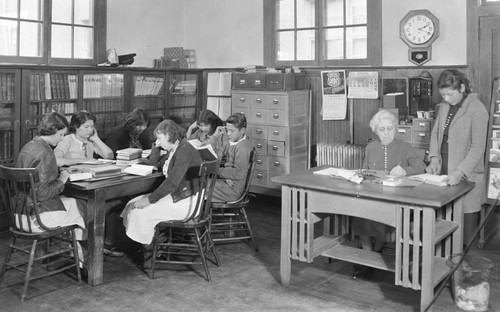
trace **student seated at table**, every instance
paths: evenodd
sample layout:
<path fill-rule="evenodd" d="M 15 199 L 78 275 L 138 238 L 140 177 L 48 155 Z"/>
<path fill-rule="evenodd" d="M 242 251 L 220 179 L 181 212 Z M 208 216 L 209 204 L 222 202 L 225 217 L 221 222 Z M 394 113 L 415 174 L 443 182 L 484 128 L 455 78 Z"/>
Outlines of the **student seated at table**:
<path fill-rule="evenodd" d="M 151 149 L 150 157 L 141 159 L 143 164 L 156 165 L 160 158 L 160 149 L 154 145 L 147 129 L 151 123 L 150 117 L 147 111 L 143 107 L 138 107 L 129 113 L 125 118 L 122 125 L 117 126 L 111 129 L 105 140 L 105 142 L 111 149 L 115 157 L 117 150 L 129 148 L 139 148 L 143 150 Z"/>
<path fill-rule="evenodd" d="M 151 193 L 136 197 L 129 201 L 121 214 L 126 231 L 127 236 L 133 240 L 145 245 L 150 244 L 153 238 L 155 226 L 161 221 L 174 220 L 181 220 L 187 217 L 196 207 L 197 194 L 200 186 L 199 171 L 202 161 L 200 154 L 186 139 L 184 129 L 171 120 L 164 120 L 155 128 L 156 145 L 169 152 L 169 157 L 162 164 L 163 172 L 165 179 L 159 187 Z"/>
<path fill-rule="evenodd" d="M 205 110 L 200 112 L 198 120 L 192 123 L 189 127 L 187 131 L 186 135 L 189 140 L 193 139 L 197 139 L 204 145 L 208 144 L 210 138 L 214 133 L 218 127 L 223 126 L 223 122 L 213 111 L 209 110 Z"/>
<path fill-rule="evenodd" d="M 59 166 L 71 165 L 94 159 L 94 156 L 100 157 L 106 159 L 114 159 L 113 152 L 99 137 L 97 132 L 94 127 L 95 126 L 96 118 L 93 114 L 87 111 L 81 111 L 72 115 L 69 127 L 69 134 L 65 136 L 63 140 L 57 144 L 54 152 Z"/>
<path fill-rule="evenodd" d="M 36 195 L 41 204 L 39 208 L 41 212 L 40 217 L 43 223 L 47 226 L 51 227 L 64 226 L 76 224 L 81 228 L 75 230 L 76 239 L 79 241 L 86 240 L 87 236 L 84 219 L 86 207 L 85 202 L 77 199 L 60 195 L 64 189 L 66 183 L 69 177 L 69 172 L 64 170 L 60 174 L 54 153 L 52 148 L 64 139 L 68 129 L 68 122 L 65 117 L 58 113 L 54 112 L 44 116 L 41 120 L 38 126 L 38 136 L 35 137 L 22 148 L 17 159 L 16 164 L 16 168 L 37 168 L 39 176 L 39 183 L 37 183 Z M 31 224 L 33 231 L 43 232 L 38 223 L 32 221 Z M 80 243 L 78 244 L 80 261 L 82 264 L 84 258 Z"/>
<path fill-rule="evenodd" d="M 423 173 L 426 167 L 421 156 L 417 152 L 410 144 L 395 138 L 398 122 L 394 114 L 386 110 L 381 110 L 372 117 L 370 124 L 370 128 L 377 135 L 379 139 L 370 143 L 365 149 L 365 157 L 363 163 L 363 169 L 381 170 L 385 171 L 391 175 L 398 176 L 402 176 L 413 174 Z M 353 218 L 352 225 L 353 234 L 359 236 L 361 248 L 377 252 L 381 252 L 386 242 L 386 235 L 390 232 L 391 228 L 385 224 L 360 218 Z M 359 277 L 367 277 L 373 272 L 373 268 L 362 266 L 356 269 L 352 277 L 355 279 Z"/>
<path fill-rule="evenodd" d="M 247 138 L 246 133 L 247 121 L 245 115 L 240 113 L 235 113 L 226 120 L 226 127 L 218 126 L 210 141 L 215 150 L 220 157 L 222 163 L 212 196 L 212 202 L 218 202 L 229 201 L 238 199 L 244 189 L 245 180 L 248 173 L 250 156 L 253 148 L 251 141 Z"/>

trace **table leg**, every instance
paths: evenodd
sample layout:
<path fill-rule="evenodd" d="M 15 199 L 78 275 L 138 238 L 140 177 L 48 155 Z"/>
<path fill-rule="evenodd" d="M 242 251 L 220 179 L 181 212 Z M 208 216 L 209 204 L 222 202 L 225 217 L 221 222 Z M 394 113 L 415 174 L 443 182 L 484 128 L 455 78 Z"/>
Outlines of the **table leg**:
<path fill-rule="evenodd" d="M 282 196 L 281 203 L 282 207 L 281 224 L 281 242 L 280 265 L 280 272 L 281 282 L 282 286 L 287 287 L 289 286 L 291 271 L 290 246 L 290 208 L 290 191 L 289 187 L 282 186 Z"/>
<path fill-rule="evenodd" d="M 104 238 L 105 206 L 104 193 L 101 189 L 92 190 L 92 194 L 89 196 L 87 206 L 87 218 L 88 240 L 88 256 L 87 260 L 88 276 L 88 284 L 95 286 L 101 284 L 103 281 L 103 250 Z"/>
<path fill-rule="evenodd" d="M 435 211 L 432 209 L 423 209 L 422 228 L 423 229 L 422 236 L 422 270 L 421 293 L 421 311 L 424 311 L 432 301 L 434 294 L 434 284 L 433 280 L 434 272 L 434 261 L 435 247 L 434 243 L 435 231 Z M 432 306 L 426 311 L 432 312 Z"/>

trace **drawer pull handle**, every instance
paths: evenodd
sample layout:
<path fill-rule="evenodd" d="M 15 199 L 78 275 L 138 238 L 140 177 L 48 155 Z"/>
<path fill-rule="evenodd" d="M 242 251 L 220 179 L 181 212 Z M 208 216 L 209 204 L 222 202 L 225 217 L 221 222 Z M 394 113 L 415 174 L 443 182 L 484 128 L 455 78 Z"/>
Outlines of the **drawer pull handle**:
<path fill-rule="evenodd" d="M 398 132 L 401 133 L 406 133 L 406 129 L 398 129 Z"/>
<path fill-rule="evenodd" d="M 279 117 L 279 114 L 273 114 L 273 118 L 276 119 L 280 118 Z"/>
<path fill-rule="evenodd" d="M 280 162 L 276 161 L 274 163 L 275 168 L 276 167 L 280 167 Z"/>
<path fill-rule="evenodd" d="M 279 131 L 276 130 L 274 131 L 273 132 L 274 135 L 279 135 Z"/>
<path fill-rule="evenodd" d="M 258 103 L 262 103 L 262 99 L 261 98 L 257 98 L 256 101 Z"/>
<path fill-rule="evenodd" d="M 424 123 L 420 123 L 417 125 L 424 127 L 425 127 L 426 124 Z"/>
<path fill-rule="evenodd" d="M 258 163 L 259 165 L 263 163 L 262 160 L 258 159 L 257 161 L 257 165 Z"/>
<path fill-rule="evenodd" d="M 258 148 L 262 148 L 263 146 L 263 145 L 259 143 L 255 146 Z"/>
<path fill-rule="evenodd" d="M 278 146 L 274 145 L 273 145 L 272 149 L 276 151 L 277 149 L 278 151 Z"/>
<path fill-rule="evenodd" d="M 257 130 L 256 128 L 256 133 L 258 134 L 262 134 L 263 130 L 262 132 L 262 129 L 258 128 Z"/>
<path fill-rule="evenodd" d="M 239 99 L 240 102 L 244 103 L 245 102 L 245 98 L 241 97 Z"/>
<path fill-rule="evenodd" d="M 256 117 L 261 118 L 262 118 L 262 114 L 260 113 L 256 113 Z"/>
<path fill-rule="evenodd" d="M 257 178 L 260 179 L 264 178 L 263 177 L 263 175 L 261 174 L 257 174 Z"/>
<path fill-rule="evenodd" d="M 425 137 L 427 135 L 424 133 L 419 133 L 418 135 L 421 137 Z"/>
<path fill-rule="evenodd" d="M 245 115 L 245 112 L 241 111 L 240 113 L 244 115 Z"/>
<path fill-rule="evenodd" d="M 273 99 L 272 102 L 274 104 L 279 104 L 279 100 L 277 99 Z"/>
<path fill-rule="evenodd" d="M 240 85 L 245 85 L 246 84 L 246 80 L 244 79 L 240 79 L 239 82 Z"/>

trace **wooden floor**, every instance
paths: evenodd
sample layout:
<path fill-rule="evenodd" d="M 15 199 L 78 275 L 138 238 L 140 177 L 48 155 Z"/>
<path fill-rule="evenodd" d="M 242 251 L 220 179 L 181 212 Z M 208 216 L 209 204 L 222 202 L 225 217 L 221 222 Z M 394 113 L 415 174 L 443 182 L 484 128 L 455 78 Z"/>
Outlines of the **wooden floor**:
<path fill-rule="evenodd" d="M 393 285 L 394 273 L 377 271 L 367 280 L 351 280 L 352 264 L 341 261 L 333 261 L 320 257 L 310 264 L 292 261 L 292 277 L 288 289 L 280 285 L 279 267 L 280 245 L 280 199 L 258 195 L 248 212 L 260 250 L 256 253 L 249 243 L 218 245 L 222 266 L 209 265 L 212 282 L 205 282 L 203 269 L 198 266 L 191 268 L 181 266 L 156 272 L 156 278 L 152 280 L 136 266 L 138 260 L 135 251 L 140 247 L 126 238 L 121 228 L 119 234 L 120 244 L 127 252 L 126 258 L 105 258 L 104 269 L 104 283 L 96 287 L 74 281 L 71 277 L 64 274 L 32 282 L 28 294 L 30 299 L 22 303 L 18 300 L 22 287 L 22 275 L 8 271 L 5 281 L 0 286 L 0 312 L 33 311 L 206 311 L 395 311 L 419 311 L 420 292 Z M 490 280 L 491 294 L 489 311 L 500 311 L 500 275 L 497 270 L 500 265 L 500 237 L 498 235 L 481 250 L 475 247 L 470 251 L 471 255 L 483 256 L 493 260 L 496 265 Z M 455 305 L 447 286 L 434 304 L 434 311 L 461 311 Z M 0 234 L 0 260 L 4 257 L 9 239 L 7 234 Z"/>

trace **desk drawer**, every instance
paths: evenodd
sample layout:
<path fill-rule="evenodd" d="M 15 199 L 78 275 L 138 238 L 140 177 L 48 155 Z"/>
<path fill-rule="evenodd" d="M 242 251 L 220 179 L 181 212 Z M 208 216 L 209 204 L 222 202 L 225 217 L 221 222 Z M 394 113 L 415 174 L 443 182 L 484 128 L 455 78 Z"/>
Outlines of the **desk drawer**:
<path fill-rule="evenodd" d="M 411 142 L 412 140 L 412 127 L 408 125 L 400 125 L 398 128 L 397 133 L 397 137 L 403 141 L 407 142 Z"/>
<path fill-rule="evenodd" d="M 268 144 L 267 140 L 253 139 L 251 140 L 253 144 L 253 145 L 256 149 L 258 154 L 261 155 L 268 155 Z"/>
<path fill-rule="evenodd" d="M 416 131 L 431 131 L 431 120 L 425 119 L 414 119 L 412 123 L 413 123 L 413 130 Z"/>
<path fill-rule="evenodd" d="M 248 129 L 247 134 L 248 134 L 250 138 L 257 139 L 267 140 L 268 136 L 268 126 L 264 125 L 248 125 Z"/>
<path fill-rule="evenodd" d="M 268 129 L 268 138 L 271 140 L 286 141 L 286 136 L 288 129 L 287 127 L 281 127 L 273 126 L 269 126 Z"/>
<path fill-rule="evenodd" d="M 253 124 L 267 124 L 268 122 L 269 111 L 265 109 L 253 108 L 250 110 L 249 121 L 247 118 L 247 122 L 249 122 Z"/>
<path fill-rule="evenodd" d="M 268 172 L 267 170 L 263 170 L 255 169 L 254 174 L 252 178 L 252 184 L 254 185 L 263 186 L 267 186 L 268 184 Z"/>
<path fill-rule="evenodd" d="M 258 154 L 257 161 L 256 160 L 256 165 L 255 169 L 266 170 L 269 168 L 269 157 L 265 155 L 262 155 Z"/>
<path fill-rule="evenodd" d="M 430 141 L 430 132 L 418 131 L 413 131 L 413 142 L 418 143 L 429 143 Z"/>
<path fill-rule="evenodd" d="M 288 158 L 282 157 L 269 157 L 269 171 L 272 172 L 278 172 L 284 174 L 286 174 L 290 172 L 290 161 Z"/>
<path fill-rule="evenodd" d="M 285 142 L 281 141 L 276 141 L 270 140 L 268 143 L 268 151 L 267 149 L 268 155 L 279 156 L 284 156 L 285 154 Z"/>

